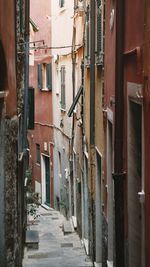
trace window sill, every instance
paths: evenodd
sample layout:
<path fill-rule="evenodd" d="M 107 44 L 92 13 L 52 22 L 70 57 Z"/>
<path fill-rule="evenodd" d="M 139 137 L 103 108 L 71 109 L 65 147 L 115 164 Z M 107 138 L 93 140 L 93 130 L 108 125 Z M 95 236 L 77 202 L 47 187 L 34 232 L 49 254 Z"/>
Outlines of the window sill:
<path fill-rule="evenodd" d="M 40 163 L 36 162 L 36 164 L 39 168 L 40 167 Z"/>
<path fill-rule="evenodd" d="M 66 9 L 65 7 L 60 7 L 60 9 L 59 13 L 63 13 Z"/>
<path fill-rule="evenodd" d="M 61 112 L 66 112 L 66 109 L 64 108 L 60 108 Z"/>
<path fill-rule="evenodd" d="M 46 88 L 42 88 L 41 91 L 47 92 L 52 91 L 50 89 Z"/>

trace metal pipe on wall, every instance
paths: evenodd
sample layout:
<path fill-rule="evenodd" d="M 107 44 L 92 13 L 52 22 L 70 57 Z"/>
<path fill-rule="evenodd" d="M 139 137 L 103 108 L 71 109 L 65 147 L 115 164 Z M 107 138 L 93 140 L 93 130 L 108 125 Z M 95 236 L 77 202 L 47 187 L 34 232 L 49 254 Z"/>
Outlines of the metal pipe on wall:
<path fill-rule="evenodd" d="M 115 125 L 114 148 L 114 172 L 113 176 L 114 180 L 114 186 L 115 208 L 115 267 L 125 267 L 125 261 L 124 250 L 125 252 L 124 243 L 124 182 L 125 174 L 123 170 L 123 144 L 124 112 L 124 105 L 123 107 L 124 99 L 124 63 L 123 59 L 124 45 L 124 0 L 118 0 L 116 4 L 116 62 L 115 85 Z"/>
<path fill-rule="evenodd" d="M 89 139 L 90 145 L 90 178 L 89 176 L 90 182 L 90 189 L 91 193 L 90 194 L 90 217 L 89 219 L 91 220 L 89 237 L 90 235 L 90 248 L 91 252 L 90 252 L 92 260 L 94 261 L 95 259 L 95 208 L 94 195 L 93 197 L 94 191 L 94 183 L 95 175 L 94 177 L 95 166 L 94 164 L 95 160 L 95 156 L 94 158 L 95 152 L 95 1 L 91 0 L 90 3 L 90 130 L 89 128 L 90 134 L 90 141 Z"/>

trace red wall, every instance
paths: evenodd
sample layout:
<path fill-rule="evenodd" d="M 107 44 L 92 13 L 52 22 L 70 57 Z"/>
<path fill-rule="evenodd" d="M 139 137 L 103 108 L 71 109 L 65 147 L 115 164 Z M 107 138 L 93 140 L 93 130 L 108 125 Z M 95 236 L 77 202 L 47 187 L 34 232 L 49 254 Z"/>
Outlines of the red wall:
<path fill-rule="evenodd" d="M 38 89 L 38 74 L 37 63 L 49 63 L 51 60 L 51 50 L 45 49 L 37 49 L 35 52 L 35 62 L 34 66 L 30 66 L 30 72 L 29 85 L 33 87 L 35 92 L 35 126 L 34 130 L 28 131 L 28 138 L 30 150 L 30 165 L 32 168 L 32 172 L 33 180 L 41 183 L 41 165 L 36 163 L 36 144 L 40 144 L 40 152 L 50 157 L 50 186 L 51 190 L 50 194 L 51 198 L 51 206 L 53 206 L 53 128 L 52 123 L 53 125 L 52 108 L 52 91 L 42 91 Z M 51 22 L 50 17 L 51 13 L 50 6 L 50 1 L 46 0 L 42 1 L 38 0 L 30 0 L 30 16 L 33 21 L 39 29 L 39 31 L 34 33 L 34 41 L 44 40 L 44 45 L 51 46 Z M 47 142 L 48 146 L 50 143 L 50 151 L 44 151 L 44 142 Z M 35 46 L 43 46 L 43 43 L 35 43 Z"/>
<path fill-rule="evenodd" d="M 7 68 L 7 77 L 6 86 L 3 90 L 7 91 L 6 104 L 6 112 L 8 117 L 12 117 L 12 116 L 16 115 L 17 110 L 16 109 L 17 105 L 16 100 L 17 100 L 16 91 L 16 62 L 15 39 L 16 41 L 15 34 L 15 21 L 14 19 L 15 5 L 13 0 L 8 1 L 4 0 L 0 0 L 0 38 L 3 44 L 4 49 L 6 58 Z"/>

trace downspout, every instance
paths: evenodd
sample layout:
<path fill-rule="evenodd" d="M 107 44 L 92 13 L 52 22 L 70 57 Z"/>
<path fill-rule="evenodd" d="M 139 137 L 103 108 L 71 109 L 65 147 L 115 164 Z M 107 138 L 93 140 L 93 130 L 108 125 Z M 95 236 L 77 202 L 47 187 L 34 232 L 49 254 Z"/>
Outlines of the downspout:
<path fill-rule="evenodd" d="M 91 145 L 95 145 L 95 1 L 91 0 L 91 4 L 90 21 L 90 143 Z"/>
<path fill-rule="evenodd" d="M 125 267 L 125 258 L 124 251 L 125 253 L 124 239 L 125 235 L 124 234 L 124 185 L 125 173 L 123 170 L 123 141 L 124 133 L 123 135 L 124 121 L 124 63 L 123 57 L 124 47 L 124 0 L 118 0 L 116 4 L 116 61 L 115 84 L 115 124 L 114 147 L 114 172 L 113 176 L 114 180 L 114 187 L 115 209 L 115 267 Z"/>
<path fill-rule="evenodd" d="M 25 238 L 26 218 L 27 220 L 26 215 L 26 192 L 24 189 L 24 181 L 26 173 L 27 167 L 28 169 L 27 162 L 28 164 L 27 145 L 27 130 L 28 110 L 28 97 L 29 77 L 29 16 L 30 4 L 30 0 L 26 0 L 25 3 L 25 31 L 24 35 L 25 45 L 25 49 L 24 68 L 24 101 L 23 120 L 23 171 L 22 188 L 22 192 L 24 193 L 22 196 L 22 204 L 23 216 L 22 220 L 23 224 L 23 234 L 22 232 L 23 238 L 23 242 Z"/>
<path fill-rule="evenodd" d="M 27 128 L 28 110 L 28 97 L 29 79 L 29 9 L 30 9 L 29 5 L 29 0 L 26 0 L 25 3 L 25 57 L 24 68 L 25 72 L 24 89 L 24 112 L 23 129 L 23 150 L 26 155 L 27 143 Z"/>
<path fill-rule="evenodd" d="M 95 259 L 95 237 L 94 224 L 95 220 L 94 199 L 94 180 L 95 160 L 94 154 L 95 150 L 95 1 L 91 0 L 90 3 L 90 178 L 91 200 L 90 207 L 91 213 L 90 211 L 91 227 L 90 239 L 91 241 L 91 255 L 93 262 Z"/>
<path fill-rule="evenodd" d="M 74 137 L 74 113 L 73 111 L 72 122 L 71 138 L 70 149 L 70 175 L 71 191 L 71 207 L 70 216 L 74 215 L 73 214 L 73 196 L 73 153 Z M 71 53 L 72 59 L 72 97 L 74 102 L 75 94 L 75 71 L 76 57 L 74 52 L 75 48 L 75 37 L 76 33 L 75 24 L 75 18 L 74 16 L 73 19 L 73 28 L 72 45 L 72 49 Z M 74 1 L 74 15 L 75 17 L 75 0 Z"/>

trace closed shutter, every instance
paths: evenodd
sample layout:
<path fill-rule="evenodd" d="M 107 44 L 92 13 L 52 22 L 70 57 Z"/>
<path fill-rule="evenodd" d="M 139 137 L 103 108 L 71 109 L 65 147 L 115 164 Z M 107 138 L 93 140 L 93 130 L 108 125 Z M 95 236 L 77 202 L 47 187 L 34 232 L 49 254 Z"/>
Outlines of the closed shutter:
<path fill-rule="evenodd" d="M 28 91 L 28 129 L 34 129 L 34 88 L 30 87 Z"/>
<path fill-rule="evenodd" d="M 61 68 L 61 108 L 64 109 L 66 108 L 65 93 L 65 68 L 63 65 Z"/>
<path fill-rule="evenodd" d="M 38 89 L 41 90 L 42 88 L 42 64 L 38 64 Z"/>
<path fill-rule="evenodd" d="M 104 58 L 103 51 L 104 42 L 103 29 L 103 9 L 102 0 L 97 0 L 97 64 L 102 65 L 103 65 L 103 56 Z"/>
<path fill-rule="evenodd" d="M 52 90 L 52 64 L 50 63 L 46 65 L 46 87 L 50 90 Z"/>
<path fill-rule="evenodd" d="M 62 7 L 64 6 L 64 0 L 59 0 L 59 6 Z"/>
<path fill-rule="evenodd" d="M 89 23 L 90 25 L 89 18 L 89 6 L 87 7 L 86 22 L 86 58 L 89 59 L 90 57 L 90 30 Z"/>
<path fill-rule="evenodd" d="M 101 6 L 101 0 L 97 0 L 97 52 L 99 55 L 102 51 L 102 16 L 101 11 L 102 13 Z"/>

